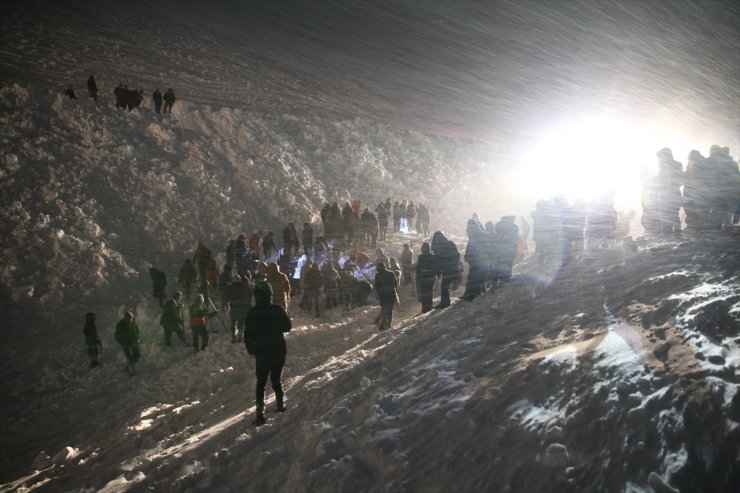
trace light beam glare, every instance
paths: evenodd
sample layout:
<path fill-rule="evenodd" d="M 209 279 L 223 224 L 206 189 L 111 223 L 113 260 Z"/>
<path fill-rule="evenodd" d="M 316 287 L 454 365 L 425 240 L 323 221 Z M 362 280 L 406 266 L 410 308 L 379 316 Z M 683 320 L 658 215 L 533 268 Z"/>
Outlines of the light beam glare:
<path fill-rule="evenodd" d="M 616 208 L 625 210 L 639 208 L 641 191 L 641 180 L 645 172 L 654 173 L 657 166 L 656 151 L 679 141 L 681 147 L 674 149 L 674 156 L 681 162 L 693 143 L 690 139 L 677 140 L 684 135 L 676 135 L 670 124 L 654 122 L 635 123 L 619 117 L 581 117 L 562 121 L 545 129 L 521 157 L 518 176 L 513 180 L 518 193 L 531 197 L 532 201 L 564 194 L 572 201 L 577 198 L 587 200 L 606 194 L 614 195 Z"/>

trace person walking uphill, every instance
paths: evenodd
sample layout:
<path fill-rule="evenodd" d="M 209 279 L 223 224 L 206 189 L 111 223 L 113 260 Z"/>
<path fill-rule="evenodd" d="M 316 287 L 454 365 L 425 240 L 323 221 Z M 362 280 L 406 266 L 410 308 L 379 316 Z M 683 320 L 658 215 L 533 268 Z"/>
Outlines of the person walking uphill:
<path fill-rule="evenodd" d="M 287 348 L 284 333 L 289 332 L 292 327 L 291 321 L 286 312 L 281 306 L 272 303 L 272 288 L 267 281 L 258 281 L 254 289 L 254 296 L 256 305 L 248 310 L 245 321 L 244 341 L 247 353 L 255 357 L 256 377 L 257 382 L 255 394 L 256 404 L 256 415 L 253 425 L 258 426 L 265 423 L 264 411 L 265 407 L 264 395 L 268 376 L 270 379 L 276 401 L 276 410 L 283 413 L 286 409 L 284 394 L 281 382 L 282 371 L 285 363 Z"/>
<path fill-rule="evenodd" d="M 115 334 L 116 341 L 121 345 L 127 360 L 127 372 L 132 376 L 136 374 L 135 365 L 140 358 L 139 345 L 139 330 L 138 326 L 134 321 L 134 314 L 128 310 L 124 315 L 122 320 L 116 325 Z"/>

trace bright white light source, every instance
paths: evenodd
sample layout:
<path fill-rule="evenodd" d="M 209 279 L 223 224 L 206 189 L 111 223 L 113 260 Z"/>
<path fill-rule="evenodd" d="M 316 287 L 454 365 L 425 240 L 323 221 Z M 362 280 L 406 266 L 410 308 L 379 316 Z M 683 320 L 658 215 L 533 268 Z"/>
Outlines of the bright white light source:
<path fill-rule="evenodd" d="M 612 192 L 628 202 L 639 202 L 641 170 L 641 163 L 654 161 L 655 152 L 662 147 L 648 141 L 641 129 L 616 120 L 596 119 L 583 119 L 557 125 L 546 131 L 540 139 L 536 140 L 523 158 L 523 163 L 519 186 L 527 189 L 528 195 L 534 195 L 538 198 L 546 198 L 565 193 L 570 199 L 579 198 L 588 199 Z"/>

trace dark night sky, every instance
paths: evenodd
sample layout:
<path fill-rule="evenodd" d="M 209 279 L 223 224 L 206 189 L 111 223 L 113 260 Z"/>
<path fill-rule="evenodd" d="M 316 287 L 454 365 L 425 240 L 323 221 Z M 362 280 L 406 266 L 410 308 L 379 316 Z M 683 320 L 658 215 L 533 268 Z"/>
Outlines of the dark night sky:
<path fill-rule="evenodd" d="M 11 54 L 20 29 L 42 50 L 49 45 L 75 52 L 85 51 L 87 41 L 122 63 L 83 57 L 78 73 L 119 71 L 115 78 L 134 77 L 143 84 L 156 84 L 157 77 L 175 73 L 186 96 L 197 102 L 241 106 L 260 111 L 294 111 L 345 117 L 362 116 L 380 119 L 423 130 L 475 137 L 524 136 L 536 122 L 577 109 L 629 112 L 636 119 L 651 118 L 658 113 L 700 128 L 717 127 L 717 137 L 738 139 L 740 88 L 740 3 L 729 1 L 438 1 L 204 2 L 172 0 L 155 2 L 103 2 L 30 2 L 5 8 L 2 34 Z M 71 71 L 19 62 L 3 53 L 3 78 L 65 83 Z"/>

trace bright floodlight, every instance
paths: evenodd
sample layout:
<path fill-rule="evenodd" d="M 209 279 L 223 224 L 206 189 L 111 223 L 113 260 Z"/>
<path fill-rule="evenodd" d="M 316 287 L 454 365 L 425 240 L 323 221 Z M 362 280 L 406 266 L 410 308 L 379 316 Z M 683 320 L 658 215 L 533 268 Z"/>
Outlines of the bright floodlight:
<path fill-rule="evenodd" d="M 657 144 L 650 145 L 639 129 L 614 120 L 584 119 L 554 126 L 544 133 L 540 139 L 535 141 L 524 159 L 523 172 L 519 179 L 519 186 L 526 189 L 528 195 L 538 198 L 547 198 L 563 193 L 571 199 L 578 198 L 588 199 L 612 192 L 624 202 L 639 202 L 640 191 L 641 163 L 652 162 Z"/>

